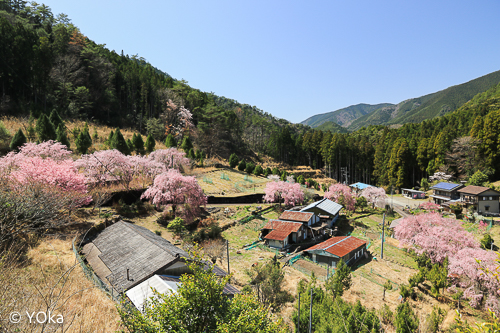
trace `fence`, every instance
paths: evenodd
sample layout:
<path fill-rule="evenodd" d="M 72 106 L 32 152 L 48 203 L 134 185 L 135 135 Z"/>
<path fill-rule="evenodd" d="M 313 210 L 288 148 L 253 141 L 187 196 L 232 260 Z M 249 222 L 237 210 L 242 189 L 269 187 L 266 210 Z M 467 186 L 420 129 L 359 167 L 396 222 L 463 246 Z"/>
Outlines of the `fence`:
<path fill-rule="evenodd" d="M 227 180 L 229 181 L 230 179 L 228 175 L 224 173 L 222 173 L 220 179 Z"/>
<path fill-rule="evenodd" d="M 76 247 L 75 248 L 75 244 L 76 236 L 72 242 L 73 251 L 85 275 L 93 284 L 104 292 L 109 297 L 115 302 L 119 304 L 123 304 L 123 299 L 118 293 L 114 292 L 112 287 L 108 287 L 94 272 L 93 270 L 86 265 L 84 261 L 81 257 Z"/>
<path fill-rule="evenodd" d="M 203 177 L 203 181 L 206 183 L 208 183 L 213 184 L 213 183 L 212 179 L 207 177 Z"/>

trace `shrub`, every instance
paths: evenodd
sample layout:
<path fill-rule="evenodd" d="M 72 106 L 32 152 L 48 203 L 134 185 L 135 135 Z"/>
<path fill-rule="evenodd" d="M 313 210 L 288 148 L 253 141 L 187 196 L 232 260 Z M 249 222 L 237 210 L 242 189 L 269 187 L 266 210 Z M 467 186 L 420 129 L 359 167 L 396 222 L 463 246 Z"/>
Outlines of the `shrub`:
<path fill-rule="evenodd" d="M 231 168 L 235 168 L 238 165 L 239 161 L 239 160 L 236 154 L 234 152 L 232 155 L 231 153 L 229 160 L 229 164 Z"/>
<path fill-rule="evenodd" d="M 256 166 L 253 172 L 254 175 L 259 176 L 264 172 L 262 171 L 264 171 L 260 165 L 258 166 Z"/>
<path fill-rule="evenodd" d="M 245 171 L 246 172 L 250 174 L 254 171 L 255 167 L 256 166 L 252 163 L 250 162 L 246 164 Z"/>
<path fill-rule="evenodd" d="M 244 171 L 246 167 L 246 162 L 243 160 L 242 159 L 238 165 L 238 170 L 240 171 Z"/>

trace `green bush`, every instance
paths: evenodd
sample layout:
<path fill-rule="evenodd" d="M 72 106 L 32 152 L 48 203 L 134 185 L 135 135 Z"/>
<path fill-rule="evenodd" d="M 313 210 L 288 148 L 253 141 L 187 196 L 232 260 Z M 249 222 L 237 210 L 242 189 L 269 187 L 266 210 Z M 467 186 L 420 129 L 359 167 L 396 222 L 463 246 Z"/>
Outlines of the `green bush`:
<path fill-rule="evenodd" d="M 246 172 L 250 174 L 254 171 L 255 167 L 256 166 L 252 163 L 250 162 L 246 164 L 245 171 Z"/>
<path fill-rule="evenodd" d="M 238 165 L 238 170 L 240 171 L 244 171 L 246 168 L 246 162 L 243 160 L 242 159 Z"/>
<path fill-rule="evenodd" d="M 231 168 L 235 168 L 238 164 L 239 163 L 239 159 L 235 153 L 233 153 L 232 155 L 231 153 L 229 160 L 229 164 Z"/>
<path fill-rule="evenodd" d="M 258 166 L 256 166 L 253 172 L 254 175 L 259 176 L 264 172 L 262 171 L 264 171 L 260 165 Z"/>

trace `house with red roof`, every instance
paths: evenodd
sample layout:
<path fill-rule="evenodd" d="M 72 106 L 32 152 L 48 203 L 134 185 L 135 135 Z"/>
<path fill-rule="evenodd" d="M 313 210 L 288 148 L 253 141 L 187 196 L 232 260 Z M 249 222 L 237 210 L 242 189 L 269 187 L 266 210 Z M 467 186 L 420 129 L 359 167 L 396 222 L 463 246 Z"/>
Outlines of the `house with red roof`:
<path fill-rule="evenodd" d="M 280 249 L 286 248 L 290 245 L 298 242 L 306 237 L 306 233 L 304 229 L 304 224 L 301 222 L 286 221 L 276 220 L 271 220 L 261 229 L 262 237 L 265 241 L 268 246 Z"/>
<path fill-rule="evenodd" d="M 351 265 L 362 257 L 366 250 L 366 241 L 350 236 L 336 236 L 338 237 L 333 237 L 321 243 L 315 245 L 305 250 L 304 249 L 304 254 L 309 255 L 314 262 L 321 264 L 325 264 L 332 267 L 336 267 L 341 258 L 347 264 Z"/>

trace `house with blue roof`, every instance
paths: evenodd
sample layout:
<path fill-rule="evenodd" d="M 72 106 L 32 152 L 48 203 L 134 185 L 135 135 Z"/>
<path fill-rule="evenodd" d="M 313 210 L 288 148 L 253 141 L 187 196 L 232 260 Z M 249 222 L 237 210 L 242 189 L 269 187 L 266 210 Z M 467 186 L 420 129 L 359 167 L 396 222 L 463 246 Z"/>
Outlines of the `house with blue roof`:
<path fill-rule="evenodd" d="M 441 182 L 431 187 L 433 191 L 433 195 L 430 196 L 436 204 L 447 207 L 451 204 L 458 202 L 460 199 L 460 194 L 461 193 L 457 192 L 465 186 L 461 184 L 452 183 L 448 182 Z"/>
<path fill-rule="evenodd" d="M 371 185 L 359 182 L 358 182 L 350 185 L 349 186 L 357 190 L 363 190 L 368 187 L 374 187 Z"/>

